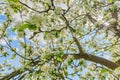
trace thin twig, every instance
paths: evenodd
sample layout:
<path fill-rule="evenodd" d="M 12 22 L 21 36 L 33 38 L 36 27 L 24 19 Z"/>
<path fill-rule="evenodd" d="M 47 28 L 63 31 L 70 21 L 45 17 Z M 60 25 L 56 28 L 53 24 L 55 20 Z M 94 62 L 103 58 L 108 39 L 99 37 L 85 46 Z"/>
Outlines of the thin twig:
<path fill-rule="evenodd" d="M 12 51 L 17 55 L 22 58 L 28 60 L 32 60 L 27 58 L 26 58 L 15 51 L 12 47 L 6 40 L 6 39 L 3 38 L 4 40 L 11 50 Z"/>
<path fill-rule="evenodd" d="M 48 12 L 50 10 L 50 6 L 48 4 L 48 9 L 41 11 L 35 10 L 37 9 L 32 8 L 26 4 L 20 1 L 18 2 L 20 3 L 26 7 L 32 10 L 33 11 L 40 13 Z"/>

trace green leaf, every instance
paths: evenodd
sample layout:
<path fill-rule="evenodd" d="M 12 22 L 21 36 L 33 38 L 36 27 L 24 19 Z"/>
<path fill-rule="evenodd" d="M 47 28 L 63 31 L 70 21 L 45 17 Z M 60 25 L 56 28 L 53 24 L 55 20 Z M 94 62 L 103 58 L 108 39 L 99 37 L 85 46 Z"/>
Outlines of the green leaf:
<path fill-rule="evenodd" d="M 107 70 L 103 68 L 101 71 L 101 73 L 105 73 Z"/>
<path fill-rule="evenodd" d="M 79 35 L 81 37 L 84 35 L 80 32 Z"/>
<path fill-rule="evenodd" d="M 73 59 L 72 59 L 68 61 L 68 63 L 70 66 L 73 61 Z"/>
<path fill-rule="evenodd" d="M 110 3 L 115 2 L 115 0 L 109 0 Z"/>
<path fill-rule="evenodd" d="M 11 7 L 14 11 L 16 13 L 20 10 L 21 6 L 19 4 L 19 0 L 8 0 L 9 3 Z"/>
<path fill-rule="evenodd" d="M 61 62 L 63 61 L 62 55 L 63 57 L 64 53 L 63 51 L 59 51 L 61 52 L 55 56 L 57 56 L 57 60 Z"/>
<path fill-rule="evenodd" d="M 58 56 L 57 61 L 62 62 L 63 60 L 60 56 L 59 58 Z"/>
<path fill-rule="evenodd" d="M 108 35 L 108 31 L 106 31 L 105 37 L 108 37 L 109 33 Z"/>
<path fill-rule="evenodd" d="M 81 65 L 85 64 L 84 63 L 84 61 L 82 60 L 78 63 Z"/>
<path fill-rule="evenodd" d="M 113 4 L 115 5 L 112 5 L 112 10 L 113 12 L 117 10 L 117 8 L 118 10 L 117 5 Z"/>
<path fill-rule="evenodd" d="M 91 45 L 92 47 L 96 47 L 96 44 L 92 42 Z"/>
<path fill-rule="evenodd" d="M 16 14 L 20 9 L 20 7 L 18 6 L 16 7 L 13 8 L 13 9 Z"/>
<path fill-rule="evenodd" d="M 61 38 L 60 41 L 61 44 L 63 42 L 63 38 Z"/>
<path fill-rule="evenodd" d="M 63 50 L 62 52 L 61 50 L 59 54 L 57 54 L 57 57 L 62 57 L 64 54 Z"/>
<path fill-rule="evenodd" d="M 40 76 L 41 75 L 41 71 L 37 70 L 36 73 Z"/>
<path fill-rule="evenodd" d="M 33 31 L 37 29 L 37 26 L 35 24 L 31 24 L 31 22 L 28 27 L 29 30 L 33 30 Z"/>
<path fill-rule="evenodd" d="M 84 26 L 87 22 L 87 20 L 83 20 L 83 21 Z"/>
<path fill-rule="evenodd" d="M 13 68 L 9 67 L 8 70 L 11 70 Z"/>
<path fill-rule="evenodd" d="M 16 54 L 13 54 L 11 60 L 12 58 L 12 60 L 16 58 Z"/>
<path fill-rule="evenodd" d="M 67 2 L 67 5 L 69 5 L 69 2 L 70 0 L 65 1 Z"/>
<path fill-rule="evenodd" d="M 16 32 L 16 27 L 12 28 L 13 33 L 15 30 Z"/>
<path fill-rule="evenodd" d="M 56 31 L 55 37 L 58 38 L 60 37 L 60 32 L 58 31 Z"/>
<path fill-rule="evenodd" d="M 2 53 L 4 57 L 7 57 L 9 54 L 6 52 L 4 52 Z"/>
<path fill-rule="evenodd" d="M 8 2 L 12 2 L 10 1 L 14 2 L 18 2 L 20 0 L 8 0 Z"/>
<path fill-rule="evenodd" d="M 73 29 L 72 28 L 73 32 L 77 32 L 75 31 L 77 30 Z"/>
<path fill-rule="evenodd" d="M 95 24 L 95 28 L 96 26 L 97 28 L 100 27 L 101 24 L 99 22 Z"/>
<path fill-rule="evenodd" d="M 74 77 L 76 75 L 74 73 L 70 76 Z"/>
<path fill-rule="evenodd" d="M 24 24 L 17 30 L 20 31 L 21 31 L 21 32 L 25 30 L 27 27 L 28 29 L 29 24 L 27 23 L 28 24 Z"/>
<path fill-rule="evenodd" d="M 67 75 L 68 77 L 68 73 L 67 70 L 64 71 L 66 77 Z"/>
<path fill-rule="evenodd" d="M 33 31 L 37 29 L 36 25 L 35 24 L 27 23 L 25 24 L 23 24 L 18 30 L 18 31 L 22 31 L 21 32 L 25 30 L 27 27 L 29 30 L 33 30 Z"/>

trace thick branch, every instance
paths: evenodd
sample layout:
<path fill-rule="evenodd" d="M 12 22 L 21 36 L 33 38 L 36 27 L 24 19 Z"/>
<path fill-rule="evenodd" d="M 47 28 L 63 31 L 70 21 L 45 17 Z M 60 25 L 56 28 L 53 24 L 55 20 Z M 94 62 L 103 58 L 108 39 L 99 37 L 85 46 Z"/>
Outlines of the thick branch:
<path fill-rule="evenodd" d="M 81 59 L 82 58 L 86 60 L 98 63 L 107 67 L 113 70 L 120 66 L 119 64 L 113 62 L 103 58 L 89 54 L 83 53 L 85 54 L 65 54 L 64 57 L 65 59 L 68 55 L 72 55 L 75 59 Z"/>

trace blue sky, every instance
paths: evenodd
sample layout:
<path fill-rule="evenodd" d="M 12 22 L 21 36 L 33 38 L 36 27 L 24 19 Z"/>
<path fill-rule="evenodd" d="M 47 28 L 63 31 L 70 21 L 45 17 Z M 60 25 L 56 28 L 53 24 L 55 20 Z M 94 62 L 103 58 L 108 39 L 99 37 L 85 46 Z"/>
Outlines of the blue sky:
<path fill-rule="evenodd" d="M 13 54 L 10 50 L 6 49 L 6 51 L 10 53 L 10 56 L 4 57 L 0 57 L 0 64 L 5 63 L 7 63 L 4 61 L 8 61 L 8 63 L 9 63 L 16 67 L 16 68 L 20 67 L 19 60 L 19 58 L 17 58 L 13 60 L 11 60 L 12 54 Z M 1 25 L 6 21 L 7 17 L 5 15 L 1 14 L 0 15 L 0 23 Z M 16 40 L 15 40 L 10 44 L 14 47 L 15 47 L 19 48 L 20 46 L 19 47 L 19 42 Z M 7 31 L 11 34 L 8 34 L 8 36 L 12 37 L 16 35 L 17 34 L 13 33 L 11 28 L 10 27 Z M 8 71 L 6 68 L 4 73 L 8 73 L 12 71 L 13 70 Z M 2 44 L 1 42 L 0 44 Z M 0 54 L 1 54 L 1 53 L 0 52 Z"/>
<path fill-rule="evenodd" d="M 2 23 L 7 19 L 5 15 L 0 14 L 0 23 Z"/>

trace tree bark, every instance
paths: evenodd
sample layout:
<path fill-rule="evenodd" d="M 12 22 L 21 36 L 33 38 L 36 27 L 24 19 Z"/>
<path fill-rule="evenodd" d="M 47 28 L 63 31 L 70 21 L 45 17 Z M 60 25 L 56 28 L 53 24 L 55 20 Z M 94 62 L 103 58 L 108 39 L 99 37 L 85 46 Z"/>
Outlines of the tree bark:
<path fill-rule="evenodd" d="M 120 66 L 120 65 L 109 60 L 105 59 L 101 57 L 96 56 L 89 54 L 83 53 L 85 54 L 70 54 L 71 55 L 76 59 L 81 59 L 82 58 L 86 60 L 91 61 L 97 63 L 98 63 L 107 67 L 113 70 Z M 65 54 L 64 57 L 67 57 L 69 54 Z"/>

